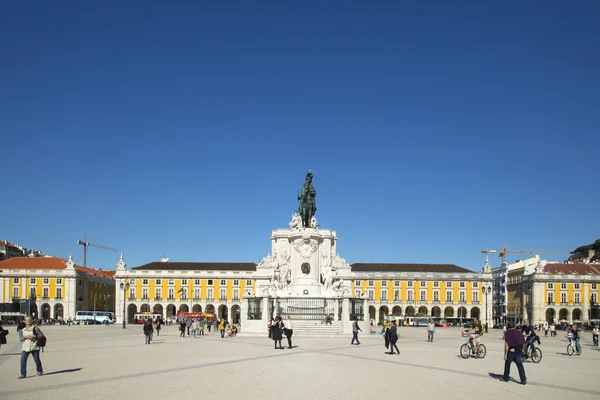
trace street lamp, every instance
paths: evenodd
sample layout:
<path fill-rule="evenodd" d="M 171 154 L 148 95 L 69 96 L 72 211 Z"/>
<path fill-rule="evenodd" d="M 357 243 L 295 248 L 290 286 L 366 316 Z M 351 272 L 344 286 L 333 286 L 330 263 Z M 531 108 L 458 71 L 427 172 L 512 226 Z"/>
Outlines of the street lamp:
<path fill-rule="evenodd" d="M 121 282 L 120 285 L 121 290 L 123 290 L 123 329 L 126 329 L 126 293 L 128 290 L 130 286 L 129 282 L 128 281 L 125 283 Z"/>
<path fill-rule="evenodd" d="M 485 290 L 486 300 L 486 332 L 487 334 L 488 320 L 489 313 L 488 308 L 488 295 L 491 294 L 492 289 L 491 286 L 487 285 L 484 289 Z"/>

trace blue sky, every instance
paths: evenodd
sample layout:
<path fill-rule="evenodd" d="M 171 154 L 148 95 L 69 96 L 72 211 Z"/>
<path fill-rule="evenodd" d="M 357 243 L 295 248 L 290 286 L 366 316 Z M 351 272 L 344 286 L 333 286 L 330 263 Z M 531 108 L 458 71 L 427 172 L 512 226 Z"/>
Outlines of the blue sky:
<path fill-rule="evenodd" d="M 496 248 L 569 250 L 599 238 L 597 157 L 600 146 L 600 24 L 600 3 L 592 1 L 564 2 L 547 1 L 503 2 L 261 2 L 161 2 L 157 1 L 55 2 L 5 2 L 0 13 L 0 166 L 3 171 L 0 237 L 65 258 L 71 252 L 82 265 L 82 248 L 75 243 L 85 233 L 90 241 L 120 249 L 131 267 L 160 259 L 163 254 L 176 261 L 257 261 L 270 251 L 270 230 L 287 225 L 297 204 L 295 196 L 309 167 L 314 172 L 319 224 L 338 231 L 338 252 L 349 262 L 453 263 L 478 271 L 485 260 L 479 250 Z M 90 248 L 87 266 L 114 269 L 118 254 Z M 565 259 L 566 255 L 546 255 L 546 259 Z"/>

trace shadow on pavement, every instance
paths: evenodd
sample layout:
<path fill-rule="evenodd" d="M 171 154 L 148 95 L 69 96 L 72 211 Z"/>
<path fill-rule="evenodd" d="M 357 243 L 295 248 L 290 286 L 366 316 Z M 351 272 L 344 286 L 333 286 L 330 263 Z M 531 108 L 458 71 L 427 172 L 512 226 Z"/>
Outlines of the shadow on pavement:
<path fill-rule="evenodd" d="M 59 374 L 64 373 L 77 372 L 83 369 L 81 368 L 74 368 L 72 369 L 67 369 L 46 373 L 45 372 L 43 376 Z"/>
<path fill-rule="evenodd" d="M 12 356 L 19 355 L 22 353 L 3 353 L 5 354 L 0 354 L 0 356 Z"/>

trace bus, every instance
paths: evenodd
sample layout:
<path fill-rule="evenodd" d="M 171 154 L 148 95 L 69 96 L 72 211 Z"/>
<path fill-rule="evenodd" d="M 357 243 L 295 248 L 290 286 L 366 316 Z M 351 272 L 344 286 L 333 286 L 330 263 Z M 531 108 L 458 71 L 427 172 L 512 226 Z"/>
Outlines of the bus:
<path fill-rule="evenodd" d="M 113 324 L 117 321 L 113 312 L 99 311 L 77 311 L 76 314 L 75 321 L 81 323 L 90 324 L 99 323 L 103 324 L 107 322 L 107 320 L 109 324 Z"/>
<path fill-rule="evenodd" d="M 160 313 L 155 313 L 146 312 L 142 313 L 134 314 L 134 319 L 133 323 L 136 324 L 143 324 L 148 320 L 152 321 L 152 322 L 157 319 L 162 319 L 162 314 Z"/>

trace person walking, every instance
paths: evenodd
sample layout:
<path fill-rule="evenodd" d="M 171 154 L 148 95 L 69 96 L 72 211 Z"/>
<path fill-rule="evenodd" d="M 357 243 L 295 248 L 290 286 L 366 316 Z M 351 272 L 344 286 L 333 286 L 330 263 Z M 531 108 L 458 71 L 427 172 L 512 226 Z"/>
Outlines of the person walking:
<path fill-rule="evenodd" d="M 398 340 L 398 335 L 397 330 L 396 319 L 392 320 L 392 325 L 390 329 L 390 334 L 389 332 L 390 338 L 389 337 L 390 343 L 390 355 L 395 355 L 394 350 L 395 348 L 399 356 L 400 352 L 396 344 Z"/>
<path fill-rule="evenodd" d="M 518 369 L 521 385 L 525 385 L 527 382 L 522 359 L 522 353 L 524 349 L 525 339 L 523 335 L 520 331 L 515 329 L 515 325 L 512 321 L 508 323 L 508 329 L 506 333 L 504 348 L 504 356 L 505 362 L 504 369 L 504 373 L 500 380 L 504 382 L 508 382 L 510 378 L 510 368 L 513 361 L 516 364 Z"/>
<path fill-rule="evenodd" d="M 550 335 L 551 337 L 555 337 L 556 335 L 556 328 L 554 324 L 551 324 L 550 327 Z"/>
<path fill-rule="evenodd" d="M 283 349 L 282 344 L 281 346 L 282 336 L 283 323 L 280 316 L 277 316 L 274 323 L 272 327 L 272 339 L 274 340 L 275 344 L 275 349 Z M 278 345 L 279 342 L 279 347 Z"/>
<path fill-rule="evenodd" d="M 145 335 L 145 344 L 150 344 L 152 339 L 153 327 L 152 321 L 150 320 L 146 320 L 143 327 L 143 331 Z"/>
<path fill-rule="evenodd" d="M 286 336 L 288 343 L 288 349 L 292 349 L 292 340 L 291 340 L 293 333 L 293 324 L 290 316 L 288 315 L 287 319 L 284 325 L 284 332 Z"/>
<path fill-rule="evenodd" d="M 1 323 L 0 324 L 0 349 L 2 345 L 7 343 L 6 336 L 7 334 L 8 336 L 9 332 L 8 330 L 4 330 Z"/>
<path fill-rule="evenodd" d="M 200 319 L 199 324 L 199 332 L 201 336 L 205 336 L 204 335 L 205 322 L 204 319 Z"/>
<path fill-rule="evenodd" d="M 156 331 L 158 337 L 160 334 L 162 320 L 158 318 L 156 326 Z"/>
<path fill-rule="evenodd" d="M 221 338 L 224 338 L 225 333 L 226 323 L 225 319 L 221 319 L 220 323 L 219 324 L 219 329 L 221 336 Z"/>
<path fill-rule="evenodd" d="M 39 348 L 37 342 L 37 337 L 36 333 L 40 333 L 38 328 L 32 325 L 31 317 L 25 317 L 25 325 L 23 329 L 19 331 L 20 339 L 22 343 L 21 363 L 20 367 L 21 373 L 18 379 L 22 379 L 26 377 L 26 372 L 27 360 L 30 354 L 32 355 L 36 365 L 37 372 L 37 376 L 43 375 L 43 369 L 39 354 Z"/>
<path fill-rule="evenodd" d="M 180 326 L 180 337 L 185 337 L 186 325 L 186 323 L 182 320 L 181 319 Z"/>
<path fill-rule="evenodd" d="M 358 335 L 359 331 L 362 332 L 358 322 L 358 317 L 353 324 L 353 337 L 351 343 L 352 346 L 356 340 L 356 345 L 360 345 L 359 338 L 358 340 Z"/>
<path fill-rule="evenodd" d="M 433 342 L 435 329 L 435 323 L 430 319 L 427 326 L 428 336 L 428 342 Z"/>
<path fill-rule="evenodd" d="M 186 324 L 187 331 L 187 335 L 190 336 L 190 331 L 192 324 L 192 323 L 191 319 L 188 318 Z"/>
<path fill-rule="evenodd" d="M 548 335 L 549 328 L 548 324 L 545 324 L 544 330 L 545 332 L 545 337 L 549 336 Z"/>

